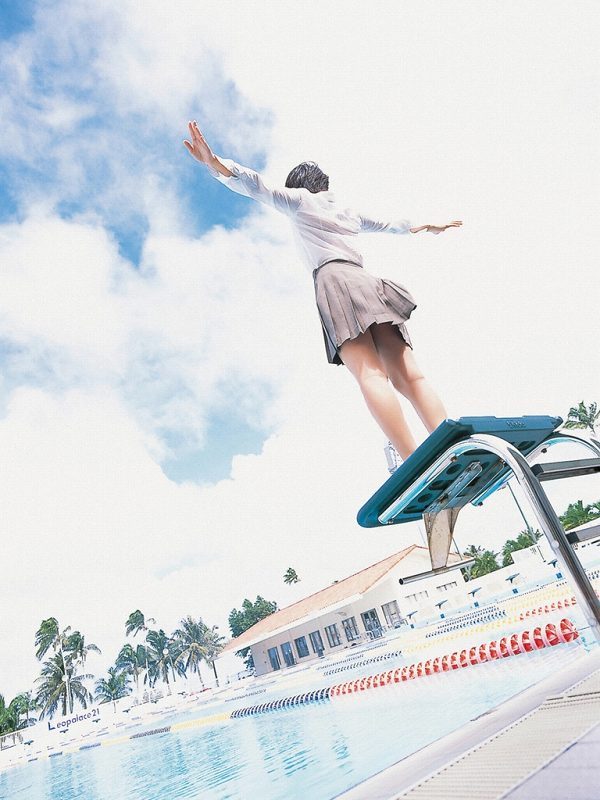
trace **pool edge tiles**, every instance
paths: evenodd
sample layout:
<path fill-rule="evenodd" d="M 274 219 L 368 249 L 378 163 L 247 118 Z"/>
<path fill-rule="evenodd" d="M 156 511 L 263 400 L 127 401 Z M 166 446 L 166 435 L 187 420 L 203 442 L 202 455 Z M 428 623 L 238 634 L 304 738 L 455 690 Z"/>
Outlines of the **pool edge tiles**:
<path fill-rule="evenodd" d="M 459 729 L 437 739 L 352 787 L 334 796 L 329 800 L 400 800 L 415 786 L 433 774 L 509 726 L 534 712 L 551 696 L 566 692 L 600 670 L 600 646 L 588 651 L 581 647 L 579 656 L 558 673 L 550 675 L 503 702 L 485 714 L 471 720 Z"/>

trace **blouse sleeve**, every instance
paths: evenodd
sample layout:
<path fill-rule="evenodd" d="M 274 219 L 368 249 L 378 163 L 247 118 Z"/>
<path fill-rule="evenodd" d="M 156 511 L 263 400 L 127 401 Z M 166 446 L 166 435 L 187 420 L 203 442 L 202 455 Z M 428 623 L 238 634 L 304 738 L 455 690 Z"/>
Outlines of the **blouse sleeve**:
<path fill-rule="evenodd" d="M 409 233 L 412 226 L 411 222 L 406 219 L 400 219 L 386 222 L 372 219 L 363 215 L 359 215 L 361 226 L 361 231 L 368 232 L 385 232 L 401 234 Z"/>
<path fill-rule="evenodd" d="M 208 168 L 211 175 L 234 192 L 257 200 L 286 214 L 293 215 L 300 206 L 302 199 L 302 190 L 285 188 L 270 188 L 256 171 L 237 164 L 232 159 L 217 158 L 232 173 L 234 177 L 224 176 L 208 164 Z"/>

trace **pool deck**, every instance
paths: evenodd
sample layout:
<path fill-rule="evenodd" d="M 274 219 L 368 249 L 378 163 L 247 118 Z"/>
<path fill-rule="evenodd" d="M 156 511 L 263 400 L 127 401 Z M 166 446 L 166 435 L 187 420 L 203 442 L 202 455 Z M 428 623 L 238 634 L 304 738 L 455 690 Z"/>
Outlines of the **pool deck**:
<path fill-rule="evenodd" d="M 470 722 L 459 730 L 433 743 L 339 796 L 339 800 L 459 800 L 539 800 L 597 800 L 600 775 L 600 648 L 595 648 L 567 668 L 531 687 L 500 706 Z"/>

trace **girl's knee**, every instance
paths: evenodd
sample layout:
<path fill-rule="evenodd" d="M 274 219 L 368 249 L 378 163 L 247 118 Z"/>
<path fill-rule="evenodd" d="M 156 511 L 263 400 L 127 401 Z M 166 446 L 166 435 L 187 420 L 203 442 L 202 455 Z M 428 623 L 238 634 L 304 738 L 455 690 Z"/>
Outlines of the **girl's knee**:
<path fill-rule="evenodd" d="M 409 399 L 414 396 L 416 390 L 420 384 L 426 378 L 421 374 L 414 374 L 409 376 L 396 376 L 392 381 L 395 389 L 401 394 Z"/>
<path fill-rule="evenodd" d="M 359 371 L 355 376 L 361 388 L 366 389 L 380 387 L 384 384 L 388 385 L 388 375 L 383 369 L 370 367 Z"/>

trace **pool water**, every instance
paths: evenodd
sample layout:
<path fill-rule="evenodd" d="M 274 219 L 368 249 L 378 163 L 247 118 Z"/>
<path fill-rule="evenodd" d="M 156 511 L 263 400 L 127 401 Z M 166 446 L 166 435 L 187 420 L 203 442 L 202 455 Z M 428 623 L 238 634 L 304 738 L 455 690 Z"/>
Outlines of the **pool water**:
<path fill-rule="evenodd" d="M 420 679 L 310 705 L 285 709 L 228 721 L 209 727 L 159 734 L 25 764 L 0 774 L 0 797 L 13 800 L 173 800 L 177 798 L 289 800 L 329 800 L 431 742 L 451 732 L 582 656 L 582 649 L 574 643 Z"/>

